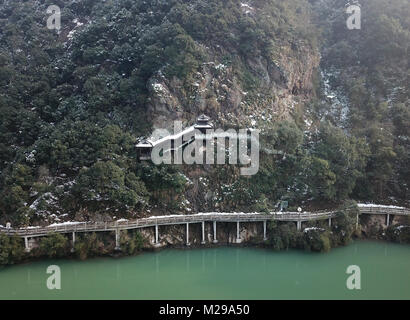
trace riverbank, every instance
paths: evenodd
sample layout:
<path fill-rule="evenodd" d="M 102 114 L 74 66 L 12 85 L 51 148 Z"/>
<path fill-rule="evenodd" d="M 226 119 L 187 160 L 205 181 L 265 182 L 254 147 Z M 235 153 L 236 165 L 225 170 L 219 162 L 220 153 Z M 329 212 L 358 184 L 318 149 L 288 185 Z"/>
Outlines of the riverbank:
<path fill-rule="evenodd" d="M 25 238 L 25 242 L 17 234 L 11 237 L 0 233 L 0 264 L 7 265 L 40 258 L 65 258 L 70 257 L 84 260 L 91 257 L 102 256 L 121 256 L 134 255 L 144 250 L 157 250 L 161 248 L 198 248 L 219 246 L 246 246 L 270 248 L 277 250 L 289 249 L 293 248 L 308 251 L 328 252 L 333 248 L 349 244 L 353 238 L 374 239 L 381 239 L 404 243 L 410 243 L 410 228 L 409 217 L 405 215 L 394 216 L 387 214 L 387 221 L 381 213 L 361 215 L 359 209 L 355 204 L 349 203 L 328 215 L 317 215 L 321 220 L 309 220 L 302 223 L 300 217 L 296 214 L 297 221 L 287 221 L 283 219 L 295 219 L 291 215 L 269 220 L 268 215 L 233 216 L 237 219 L 242 218 L 241 222 L 208 221 L 179 223 L 171 225 L 158 225 L 158 220 L 154 219 L 154 227 L 134 228 L 127 223 L 122 226 L 129 229 L 103 229 L 98 232 L 73 232 L 62 229 L 62 233 L 49 232 L 40 237 Z M 32 249 L 27 251 L 27 245 Z"/>
<path fill-rule="evenodd" d="M 266 242 L 259 238 L 253 238 L 238 244 L 222 241 L 215 243 L 199 244 L 201 243 L 192 243 L 187 247 L 183 242 L 159 246 L 155 246 L 149 243 L 145 239 L 142 245 L 133 247 L 124 242 L 121 250 L 116 250 L 114 244 L 113 235 L 106 240 L 97 240 L 99 235 L 93 234 L 85 240 L 87 244 L 80 242 L 79 248 L 86 249 L 85 253 L 80 251 L 74 252 L 65 245 L 63 246 L 59 245 L 60 250 L 53 250 L 51 254 L 44 249 L 39 247 L 28 253 L 24 253 L 21 241 L 18 249 L 13 249 L 13 253 L 21 252 L 22 257 L 10 263 L 3 263 L 3 265 L 22 264 L 28 264 L 32 262 L 50 261 L 54 259 L 69 259 L 73 261 L 81 261 L 102 258 L 125 258 L 140 255 L 146 253 L 152 253 L 170 250 L 183 250 L 192 251 L 204 249 L 229 248 L 256 249 L 264 249 L 278 252 L 290 250 L 297 250 L 301 252 L 328 252 L 343 247 L 351 245 L 354 241 L 369 242 L 389 243 L 398 244 L 410 244 L 410 227 L 401 230 L 401 235 L 397 231 L 399 226 L 396 225 L 374 234 L 367 235 L 361 232 L 355 232 L 348 242 L 336 245 L 323 246 L 323 243 L 328 241 L 319 235 L 324 232 L 319 228 L 315 229 L 311 229 L 307 232 L 299 232 L 295 234 L 280 234 L 284 232 L 272 233 L 277 237 L 271 236 Z M 285 223 L 278 227 L 287 230 L 291 229 L 290 225 Z M 308 238 L 310 241 L 304 244 L 299 240 Z M 55 238 L 48 243 L 58 242 Z M 54 234 L 49 237 L 55 237 Z"/>

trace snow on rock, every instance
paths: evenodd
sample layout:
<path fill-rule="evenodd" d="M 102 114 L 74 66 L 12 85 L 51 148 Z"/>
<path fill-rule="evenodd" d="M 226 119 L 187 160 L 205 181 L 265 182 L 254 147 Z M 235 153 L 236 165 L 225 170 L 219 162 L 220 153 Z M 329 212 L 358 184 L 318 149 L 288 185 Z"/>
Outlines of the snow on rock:
<path fill-rule="evenodd" d="M 30 209 L 32 209 L 36 211 L 36 214 L 40 214 L 43 212 L 48 211 L 46 210 L 38 210 L 38 206 L 41 205 L 56 205 L 58 199 L 50 192 L 46 192 L 48 193 L 45 193 L 38 198 L 30 205 Z"/>
<path fill-rule="evenodd" d="M 77 30 L 75 29 L 77 28 L 83 25 L 83 23 L 79 22 L 78 19 L 74 19 L 72 22 L 76 24 L 74 28 L 74 29 L 73 29 L 68 33 L 67 38 L 71 40 L 73 38 L 74 34 Z"/>
<path fill-rule="evenodd" d="M 325 229 L 316 227 L 308 227 L 310 228 L 305 228 L 303 232 L 306 233 L 310 231 L 317 230 L 321 231 L 325 231 Z"/>
<path fill-rule="evenodd" d="M 26 154 L 26 162 L 31 163 L 35 163 L 36 159 L 35 160 L 35 156 L 37 152 L 36 150 L 32 150 L 27 156 Z"/>
<path fill-rule="evenodd" d="M 57 223 L 51 224 L 47 227 L 55 227 L 67 225 L 72 225 L 81 224 L 84 222 L 71 221 L 67 221 L 69 222 Z"/>
<path fill-rule="evenodd" d="M 219 70 L 223 70 L 227 68 L 226 67 L 224 64 L 219 64 L 215 66 L 215 69 Z"/>
<path fill-rule="evenodd" d="M 179 173 L 180 176 L 185 180 L 186 184 L 191 185 L 194 183 L 185 175 L 183 173 Z"/>
<path fill-rule="evenodd" d="M 245 3 L 241 3 L 241 7 L 244 13 L 249 14 L 254 12 L 254 8 L 249 5 L 250 4 Z"/>
<path fill-rule="evenodd" d="M 153 83 L 152 86 L 153 90 L 158 94 L 159 93 L 165 93 L 166 91 L 166 90 L 162 84 L 160 83 Z"/>
<path fill-rule="evenodd" d="M 332 68 L 328 70 L 321 70 L 321 76 L 323 80 L 323 92 L 326 99 L 329 104 L 330 102 L 330 107 L 326 114 L 330 114 L 338 123 L 341 127 L 345 126 L 348 119 L 349 113 L 350 111 L 348 98 L 341 88 L 332 86 L 332 80 L 333 80 L 340 76 L 340 71 Z"/>

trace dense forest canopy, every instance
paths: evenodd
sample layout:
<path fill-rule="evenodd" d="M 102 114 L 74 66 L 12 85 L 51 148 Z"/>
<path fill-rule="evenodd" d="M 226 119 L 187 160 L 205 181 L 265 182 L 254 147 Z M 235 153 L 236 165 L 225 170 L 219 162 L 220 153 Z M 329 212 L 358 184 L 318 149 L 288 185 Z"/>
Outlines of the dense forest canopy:
<path fill-rule="evenodd" d="M 346 25 L 345 2 L 333 0 L 255 0 L 246 2 L 237 0 L 63 0 L 0 0 L 0 224 L 10 221 L 21 225 L 74 219 L 79 220 L 129 217 L 160 212 L 184 213 L 193 210 L 270 210 L 280 200 L 288 200 L 292 206 L 337 203 L 349 198 L 375 202 L 408 204 L 410 175 L 410 89 L 409 47 L 410 41 L 410 3 L 406 0 L 361 0 L 362 23 L 361 30 L 347 30 Z M 269 61 L 276 61 L 281 47 L 296 51 L 302 46 L 314 54 L 320 51 L 320 64 L 312 80 L 314 91 L 306 93 L 309 98 L 285 120 L 279 118 L 262 135 L 261 165 L 258 174 L 250 178 L 239 177 L 237 168 L 230 166 L 216 166 L 202 177 L 192 177 L 192 168 L 137 163 L 135 145 L 137 138 L 152 133 L 150 81 L 158 75 L 179 84 L 181 92 L 188 96 L 195 76 L 208 61 L 217 61 L 231 68 L 233 76 L 249 94 L 260 95 L 262 74 L 255 73 L 249 62 L 255 55 Z M 54 4 L 61 8 L 61 30 L 47 30 L 47 7 Z M 182 113 L 194 113 L 187 101 L 182 107 Z M 274 156 L 264 149 L 280 150 Z M 198 183 L 203 187 L 198 193 L 193 192 Z"/>

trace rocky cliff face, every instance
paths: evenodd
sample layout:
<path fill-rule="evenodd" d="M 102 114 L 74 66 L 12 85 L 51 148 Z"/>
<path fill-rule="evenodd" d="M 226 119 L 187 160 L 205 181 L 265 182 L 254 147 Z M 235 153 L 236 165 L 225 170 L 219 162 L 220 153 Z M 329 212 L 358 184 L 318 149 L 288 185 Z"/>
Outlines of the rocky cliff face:
<path fill-rule="evenodd" d="M 267 58 L 262 55 L 246 58 L 243 62 L 254 81 L 258 84 L 256 88 L 247 89 L 245 85 L 238 76 L 237 67 L 220 62 L 224 51 L 219 47 L 219 53 L 215 53 L 211 48 L 207 48 L 208 55 L 214 57 L 213 61 L 202 63 L 200 70 L 193 77 L 187 85 L 176 78 L 167 79 L 160 71 L 148 81 L 149 95 L 149 112 L 154 128 L 170 128 L 174 120 L 182 120 L 188 124 L 193 123 L 197 115 L 204 113 L 210 115 L 215 123 L 223 127 L 230 127 L 234 126 L 260 128 L 267 127 L 276 121 L 288 118 L 294 108 L 308 100 L 313 94 L 313 78 L 319 65 L 320 57 L 318 51 L 302 44 L 284 45 L 277 50 L 276 57 Z"/>
<path fill-rule="evenodd" d="M 151 78 L 148 85 L 149 89 L 149 113 L 151 117 L 154 129 L 168 129 L 171 133 L 174 120 L 182 120 L 185 126 L 193 124 L 199 114 L 204 113 L 210 116 L 216 128 L 257 128 L 263 131 L 271 128 L 281 120 L 292 120 L 292 114 L 305 105 L 314 95 L 313 79 L 317 71 L 321 57 L 317 50 L 302 44 L 283 44 L 277 51 L 276 56 L 268 59 L 261 54 L 244 60 L 243 64 L 257 83 L 255 87 L 248 89 L 238 73 L 238 66 L 220 62 L 225 53 L 220 47 L 217 54 L 211 48 L 207 49 L 210 56 L 214 57 L 211 61 L 203 63 L 200 68 L 187 85 L 176 78 L 168 79 L 160 72 Z M 183 172 L 191 181 L 184 195 L 186 201 L 178 200 L 181 204 L 179 212 L 196 212 L 214 210 L 232 210 L 231 206 L 222 207 L 218 200 L 225 191 L 219 190 L 218 181 L 213 168 L 206 166 L 202 167 L 184 166 Z M 239 168 L 231 168 L 231 182 L 237 181 L 239 174 Z M 210 180 L 214 187 L 210 188 Z M 231 192 L 239 192 L 233 188 Z"/>

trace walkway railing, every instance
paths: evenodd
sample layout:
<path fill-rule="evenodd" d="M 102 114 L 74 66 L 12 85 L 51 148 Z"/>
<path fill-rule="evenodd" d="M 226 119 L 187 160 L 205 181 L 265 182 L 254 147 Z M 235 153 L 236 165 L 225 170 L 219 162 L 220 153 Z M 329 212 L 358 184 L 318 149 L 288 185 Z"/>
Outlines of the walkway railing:
<path fill-rule="evenodd" d="M 410 215 L 410 209 L 398 207 L 380 206 L 368 206 L 360 204 L 359 205 L 359 209 L 361 214 L 381 214 L 402 215 Z"/>

